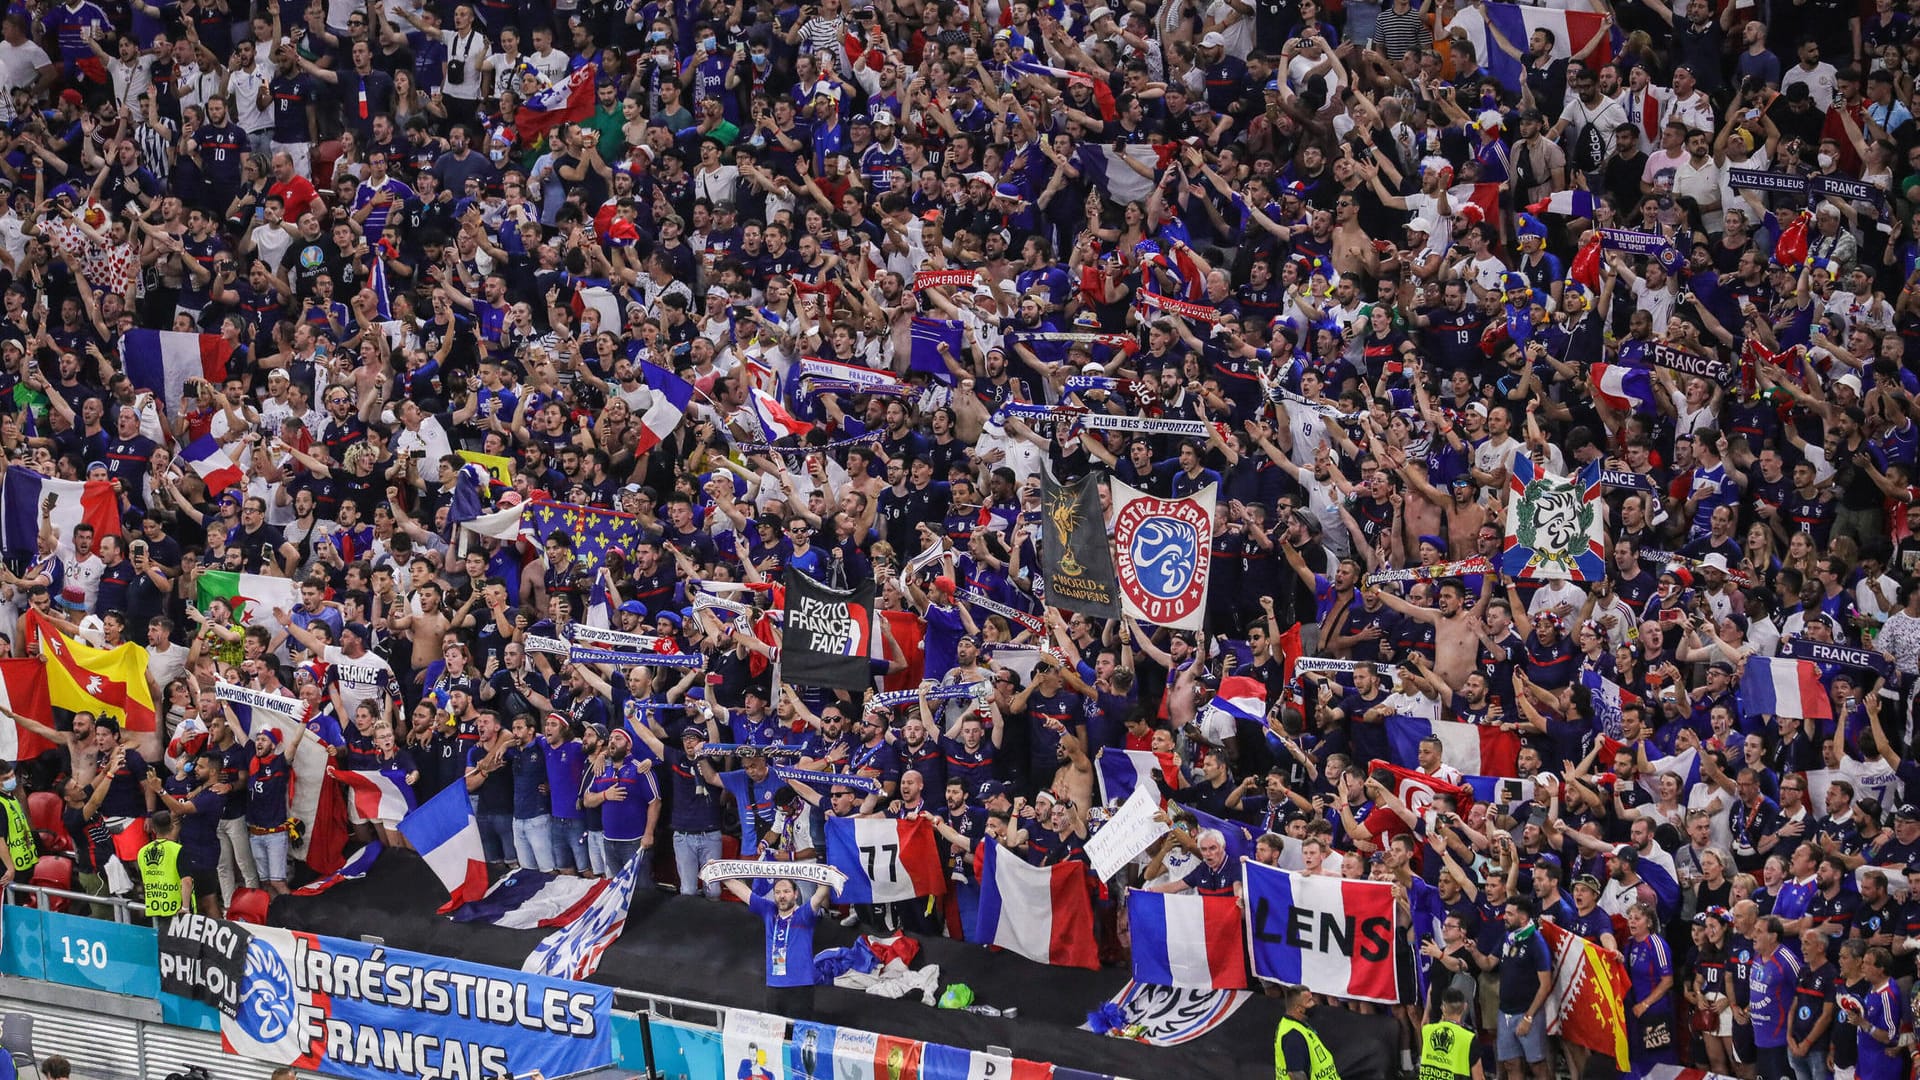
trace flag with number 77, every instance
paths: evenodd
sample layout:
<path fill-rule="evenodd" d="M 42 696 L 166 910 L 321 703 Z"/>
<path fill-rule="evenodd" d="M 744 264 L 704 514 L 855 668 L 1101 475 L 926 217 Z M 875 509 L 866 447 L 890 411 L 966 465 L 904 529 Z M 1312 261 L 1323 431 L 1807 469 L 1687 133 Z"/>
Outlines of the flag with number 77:
<path fill-rule="evenodd" d="M 880 904 L 942 894 L 946 886 L 932 823 L 923 818 L 892 819 L 827 817 L 826 821 L 827 863 L 846 874 L 847 882 L 837 899 L 844 903 Z"/>

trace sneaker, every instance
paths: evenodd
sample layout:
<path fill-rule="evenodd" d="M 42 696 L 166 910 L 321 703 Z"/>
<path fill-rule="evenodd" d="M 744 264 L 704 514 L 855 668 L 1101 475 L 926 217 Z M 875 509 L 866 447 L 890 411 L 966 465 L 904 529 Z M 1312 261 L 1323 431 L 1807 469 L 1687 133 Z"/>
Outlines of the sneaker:
<path fill-rule="evenodd" d="M 843 927 L 852 927 L 858 924 L 859 918 L 857 911 L 850 910 L 846 916 L 839 920 L 839 924 Z"/>

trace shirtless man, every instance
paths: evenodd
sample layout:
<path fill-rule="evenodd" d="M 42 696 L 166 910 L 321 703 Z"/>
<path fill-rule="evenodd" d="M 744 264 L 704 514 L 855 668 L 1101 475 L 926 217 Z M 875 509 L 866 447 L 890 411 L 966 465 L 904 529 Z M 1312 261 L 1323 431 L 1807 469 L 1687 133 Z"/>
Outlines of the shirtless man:
<path fill-rule="evenodd" d="M 1430 483 L 1423 470 L 1409 462 L 1404 462 L 1398 467 L 1409 488 L 1421 496 L 1419 501 L 1438 509 L 1445 519 L 1446 535 L 1451 553 L 1473 551 L 1479 528 L 1490 520 L 1490 511 L 1477 498 L 1471 477 L 1463 475 L 1454 478 L 1444 493 Z M 1405 500 L 1410 521 L 1417 503 L 1413 500 Z"/>
<path fill-rule="evenodd" d="M 1061 737 L 1057 751 L 1066 764 L 1055 773 L 1051 788 L 1057 799 L 1066 801 L 1077 807 L 1089 807 L 1094 805 L 1094 771 L 1083 741 L 1056 720 L 1049 720 L 1046 725 Z"/>
<path fill-rule="evenodd" d="M 94 716 L 86 712 L 75 712 L 70 731 L 62 732 L 0 705 L 0 713 L 9 717 L 19 726 L 66 750 L 70 761 L 69 769 L 71 777 L 83 787 L 91 785 L 95 776 L 97 763 L 94 742 Z"/>
<path fill-rule="evenodd" d="M 431 665 L 443 659 L 447 631 L 453 626 L 450 616 L 443 608 L 443 590 L 437 582 L 429 580 L 419 584 L 415 594 L 421 609 L 419 613 L 412 613 L 409 605 L 403 602 L 392 616 L 389 626 L 397 633 L 406 633 L 411 640 L 410 677 L 416 685 L 423 685 L 426 672 Z"/>
<path fill-rule="evenodd" d="M 1437 608 L 1427 608 L 1414 605 L 1384 589 L 1379 592 L 1382 602 L 1400 614 L 1435 625 L 1435 671 L 1449 687 L 1463 685 L 1467 676 L 1477 669 L 1479 637 L 1475 629 L 1474 610 L 1467 605 L 1464 585 L 1450 578 L 1440 584 Z"/>

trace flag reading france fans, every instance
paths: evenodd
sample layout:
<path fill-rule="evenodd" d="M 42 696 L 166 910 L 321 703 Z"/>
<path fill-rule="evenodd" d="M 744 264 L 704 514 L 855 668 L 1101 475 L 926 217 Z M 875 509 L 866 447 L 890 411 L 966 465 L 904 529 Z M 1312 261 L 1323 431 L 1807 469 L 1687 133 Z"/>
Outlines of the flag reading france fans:
<path fill-rule="evenodd" d="M 872 602 L 874 588 L 870 579 L 861 589 L 837 590 L 822 584 L 803 572 L 791 571 L 786 575 L 782 647 L 783 676 L 796 684 L 857 690 L 871 684 L 874 650 Z"/>

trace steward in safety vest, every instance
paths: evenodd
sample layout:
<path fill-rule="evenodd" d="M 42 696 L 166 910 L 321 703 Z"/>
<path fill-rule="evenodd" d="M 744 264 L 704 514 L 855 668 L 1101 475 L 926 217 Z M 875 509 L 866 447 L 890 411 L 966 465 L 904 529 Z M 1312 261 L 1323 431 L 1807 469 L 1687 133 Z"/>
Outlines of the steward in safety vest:
<path fill-rule="evenodd" d="M 5 873 L 0 875 L 0 884 L 26 883 L 39 859 L 37 839 L 28 814 L 18 797 L 18 779 L 10 762 L 0 761 L 0 806 L 4 807 L 8 856 Z"/>
<path fill-rule="evenodd" d="M 1483 1072 L 1479 1057 L 1475 1052 L 1475 1033 L 1463 1024 L 1469 1002 L 1464 992 L 1450 987 L 1443 995 L 1441 1004 L 1442 1020 L 1425 1025 L 1422 1031 L 1417 1080 L 1481 1080 Z"/>
<path fill-rule="evenodd" d="M 1305 1021 L 1306 1012 L 1317 1002 L 1313 992 L 1303 987 L 1287 987 L 1281 992 L 1285 1001 L 1284 1016 L 1277 1027 L 1275 1047 L 1275 1080 L 1339 1080 L 1339 1074 L 1331 1054 L 1315 1031 Z"/>
<path fill-rule="evenodd" d="M 149 819 L 150 829 L 156 838 L 142 847 L 137 858 L 147 917 L 155 920 L 194 910 L 192 876 L 182 874 L 180 863 L 183 847 L 177 842 L 181 823 L 170 810 L 158 810 Z"/>

